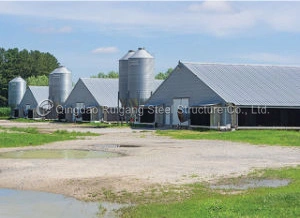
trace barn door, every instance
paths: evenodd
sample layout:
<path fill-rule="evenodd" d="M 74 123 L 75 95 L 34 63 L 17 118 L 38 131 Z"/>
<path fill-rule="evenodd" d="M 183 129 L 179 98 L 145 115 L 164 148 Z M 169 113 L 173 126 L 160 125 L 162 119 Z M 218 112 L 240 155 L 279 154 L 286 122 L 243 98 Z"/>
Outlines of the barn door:
<path fill-rule="evenodd" d="M 172 113 L 172 125 L 177 125 L 188 126 L 190 122 L 186 121 L 182 123 L 179 121 L 178 114 L 178 109 L 186 109 L 186 111 L 188 111 L 189 103 L 189 98 L 175 98 L 174 100 L 173 98 Z"/>

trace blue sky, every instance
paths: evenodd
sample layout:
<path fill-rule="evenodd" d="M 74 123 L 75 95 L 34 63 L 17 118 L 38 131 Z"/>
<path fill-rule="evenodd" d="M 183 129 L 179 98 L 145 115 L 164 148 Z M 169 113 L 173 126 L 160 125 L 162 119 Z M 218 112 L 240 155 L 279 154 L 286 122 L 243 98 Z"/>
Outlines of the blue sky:
<path fill-rule="evenodd" d="M 213 1 L 181 2 L 129 2 L 123 1 L 115 2 L 61 2 L 0 2 L 0 47 L 34 50 L 49 52 L 58 58 L 59 62 L 71 70 L 75 81 L 80 77 L 88 77 L 99 72 L 107 72 L 111 70 L 118 70 L 118 60 L 130 49 L 144 47 L 155 57 L 156 65 L 156 73 L 166 70 L 170 67 L 175 67 L 179 61 L 237 63 L 292 65 L 300 65 L 300 2 L 238 2 L 230 1 L 217 2 Z"/>

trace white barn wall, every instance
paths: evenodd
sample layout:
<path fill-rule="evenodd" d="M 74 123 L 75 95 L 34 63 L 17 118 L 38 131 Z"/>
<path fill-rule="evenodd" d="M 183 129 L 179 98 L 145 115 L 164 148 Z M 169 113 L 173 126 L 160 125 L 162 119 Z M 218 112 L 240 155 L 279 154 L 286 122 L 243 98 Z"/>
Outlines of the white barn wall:
<path fill-rule="evenodd" d="M 226 103 L 223 99 L 212 90 L 196 76 L 186 68 L 182 65 L 178 65 L 171 74 L 161 85 L 151 97 L 146 104 L 149 105 L 164 105 L 172 108 L 172 114 L 169 116 L 165 115 L 166 124 L 177 125 L 179 122 L 173 121 L 174 117 L 173 100 L 178 98 L 189 99 L 189 106 L 193 106 L 198 104 L 202 102 L 219 102 L 222 104 Z M 224 121 L 221 120 L 221 125 L 223 125 Z M 218 114 L 217 116 L 219 122 Z"/>
<path fill-rule="evenodd" d="M 76 103 L 83 103 L 85 108 L 90 107 L 96 107 L 98 111 L 98 113 L 92 115 L 92 119 L 95 120 L 100 120 L 102 117 L 102 111 L 100 107 L 97 103 L 97 102 L 93 96 L 82 81 L 79 79 L 72 91 L 67 99 L 65 103 L 65 108 L 72 111 L 72 109 L 76 107 Z M 73 114 L 71 113 L 66 113 L 66 120 L 70 122 L 74 121 L 73 120 Z"/>
<path fill-rule="evenodd" d="M 26 105 L 30 105 L 30 109 L 35 109 L 38 105 L 38 104 L 35 98 L 34 97 L 34 96 L 30 89 L 28 88 L 25 93 L 20 103 L 18 109 L 19 107 L 19 117 L 21 117 L 21 118 L 25 116 L 24 111 L 26 109 Z"/>

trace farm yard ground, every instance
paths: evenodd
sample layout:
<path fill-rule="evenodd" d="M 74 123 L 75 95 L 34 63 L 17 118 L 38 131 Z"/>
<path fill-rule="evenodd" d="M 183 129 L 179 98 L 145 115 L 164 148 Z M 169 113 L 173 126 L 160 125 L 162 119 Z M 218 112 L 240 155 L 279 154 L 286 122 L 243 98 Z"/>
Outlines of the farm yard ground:
<path fill-rule="evenodd" d="M 34 149 L 79 149 L 102 150 L 120 153 L 125 155 L 111 158 L 75 159 L 0 159 L 0 188 L 8 188 L 28 190 L 44 191 L 63 194 L 83 200 L 98 200 L 110 193 L 137 193 L 150 188 L 172 185 L 180 185 L 198 182 L 214 182 L 221 178 L 234 177 L 247 174 L 254 169 L 275 168 L 300 165 L 300 147 L 290 147 L 255 145 L 226 141 L 202 140 L 180 140 L 158 135 L 152 130 L 148 130 L 125 128 L 93 128 L 81 125 L 39 122 L 33 123 L 18 123 L 0 119 L 0 127 L 34 127 L 43 133 L 49 133 L 58 130 L 99 133 L 99 136 L 89 136 L 84 139 L 56 142 L 51 143 L 40 146 L 15 148 L 1 148 L 0 152 Z"/>

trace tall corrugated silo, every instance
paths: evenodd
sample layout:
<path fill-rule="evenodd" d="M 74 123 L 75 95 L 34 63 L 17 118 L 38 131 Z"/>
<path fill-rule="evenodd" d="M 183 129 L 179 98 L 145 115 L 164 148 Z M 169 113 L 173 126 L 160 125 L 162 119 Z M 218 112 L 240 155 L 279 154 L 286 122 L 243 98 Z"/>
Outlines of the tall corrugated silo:
<path fill-rule="evenodd" d="M 8 105 L 13 109 L 17 108 L 21 101 L 26 91 L 26 81 L 19 76 L 15 78 L 9 82 L 8 93 Z"/>
<path fill-rule="evenodd" d="M 54 109 L 50 115 L 50 118 L 54 119 L 57 118 L 57 114 L 55 112 L 55 108 L 59 105 L 65 106 L 64 105 L 64 103 L 72 90 L 72 74 L 70 70 L 69 70 L 65 67 L 61 66 L 56 69 L 52 72 L 50 73 L 49 78 L 49 99 L 53 101 L 54 105 Z"/>
<path fill-rule="evenodd" d="M 147 99 L 151 96 L 151 92 L 153 91 L 154 75 L 154 57 L 149 54 L 144 48 L 139 48 L 128 60 L 128 87 L 129 99 L 129 103 L 131 107 L 136 107 L 145 103 Z"/>
<path fill-rule="evenodd" d="M 129 50 L 119 61 L 119 98 L 123 107 L 125 107 L 127 106 L 128 90 L 128 59 L 136 52 L 132 50 Z"/>

